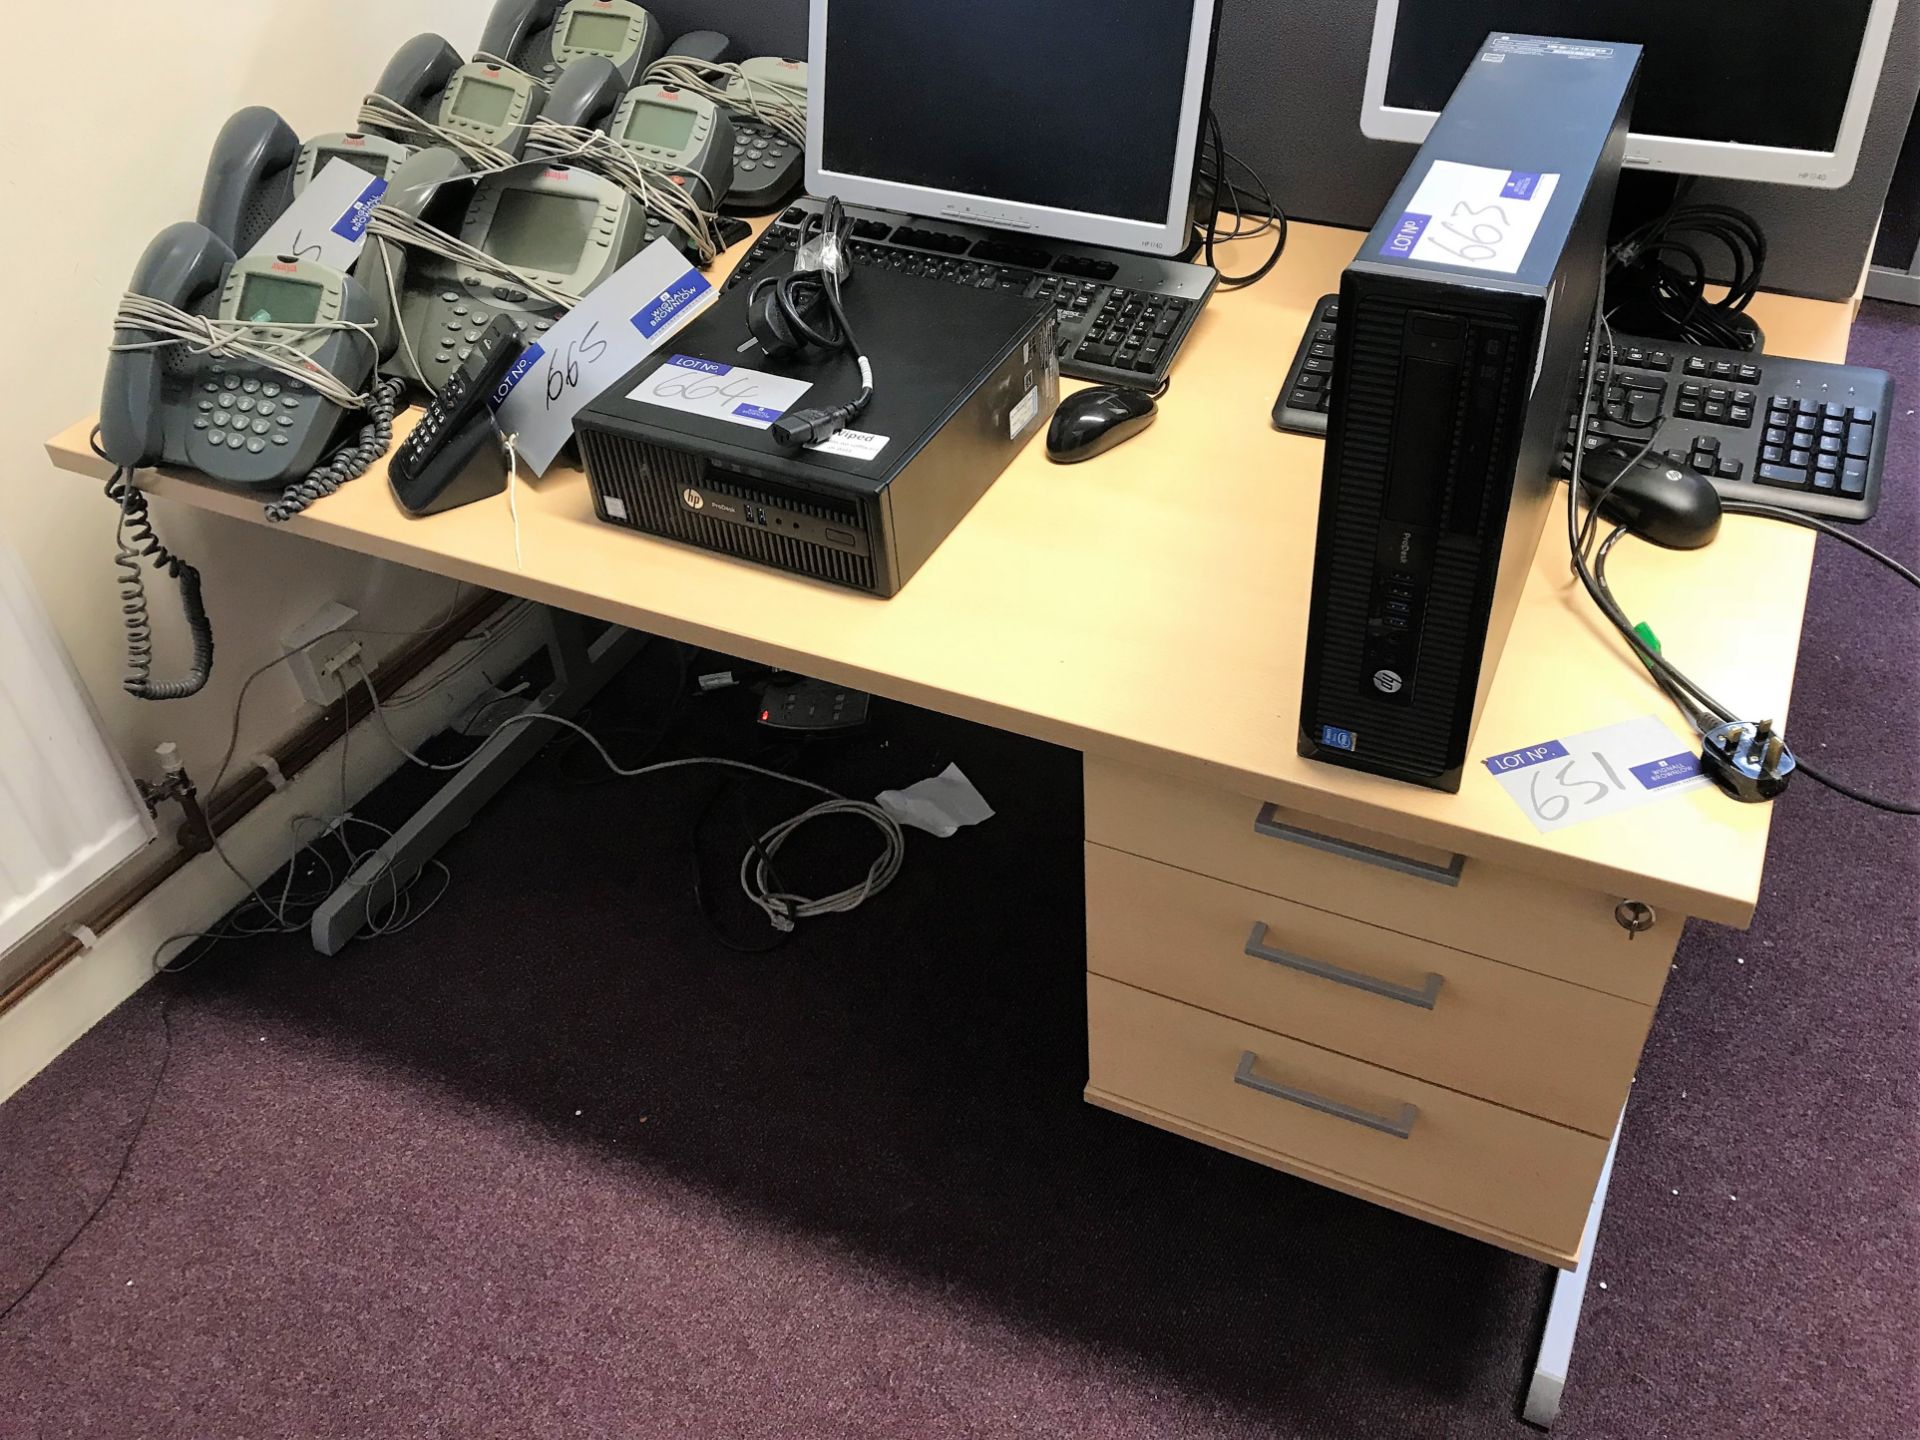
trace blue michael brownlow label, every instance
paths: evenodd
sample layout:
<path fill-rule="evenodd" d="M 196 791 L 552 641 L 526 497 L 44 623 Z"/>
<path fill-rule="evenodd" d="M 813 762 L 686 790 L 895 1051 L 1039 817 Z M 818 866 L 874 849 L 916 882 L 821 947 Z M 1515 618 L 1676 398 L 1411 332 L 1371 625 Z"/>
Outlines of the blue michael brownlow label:
<path fill-rule="evenodd" d="M 348 209 L 333 227 L 333 233 L 346 240 L 356 242 L 362 239 L 367 228 L 372 212 L 380 203 L 389 186 L 385 179 L 374 179 Z"/>
<path fill-rule="evenodd" d="M 695 271 L 690 270 L 632 317 L 632 323 L 642 336 L 651 340 L 674 319 L 711 289 L 710 284 Z"/>

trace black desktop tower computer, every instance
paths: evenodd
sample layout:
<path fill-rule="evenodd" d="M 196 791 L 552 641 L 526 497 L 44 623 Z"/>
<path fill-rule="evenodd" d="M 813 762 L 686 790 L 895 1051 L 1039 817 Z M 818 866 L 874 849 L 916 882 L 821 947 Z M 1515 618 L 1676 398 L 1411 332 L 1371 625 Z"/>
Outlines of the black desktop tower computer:
<path fill-rule="evenodd" d="M 1641 52 L 1638 46 L 1493 34 L 1482 48 L 1358 257 L 1344 275 L 1301 704 L 1301 755 L 1451 792 L 1459 789 L 1470 742 L 1555 497 L 1550 474 L 1563 443 L 1595 306 Z"/>

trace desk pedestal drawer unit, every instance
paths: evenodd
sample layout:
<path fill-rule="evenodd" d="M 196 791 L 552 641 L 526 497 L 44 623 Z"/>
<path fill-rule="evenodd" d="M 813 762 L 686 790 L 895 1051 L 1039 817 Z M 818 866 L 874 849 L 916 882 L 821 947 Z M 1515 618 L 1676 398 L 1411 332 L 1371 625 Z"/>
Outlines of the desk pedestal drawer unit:
<path fill-rule="evenodd" d="M 1089 1101 L 1561 1267 L 1578 1263 L 1582 1228 L 1682 927 L 1676 916 L 1634 935 L 1616 915 L 1622 900 L 1353 828 L 1290 814 L 1270 804 L 1089 757 L 1086 766 L 1090 1066 Z"/>

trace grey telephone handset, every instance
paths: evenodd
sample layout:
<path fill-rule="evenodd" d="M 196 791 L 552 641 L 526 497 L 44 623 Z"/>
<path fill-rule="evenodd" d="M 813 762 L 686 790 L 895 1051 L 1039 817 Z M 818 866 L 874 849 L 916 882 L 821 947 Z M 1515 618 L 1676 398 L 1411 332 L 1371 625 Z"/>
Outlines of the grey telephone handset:
<path fill-rule="evenodd" d="M 672 85 L 649 83 L 630 88 L 608 84 L 612 67 L 601 60 L 578 61 L 554 87 L 546 116 L 557 123 L 594 129 L 606 134 L 643 165 L 684 186 L 702 210 L 718 212 L 734 181 L 735 128 L 730 113 L 714 101 Z"/>
<path fill-rule="evenodd" d="M 596 56 L 613 64 L 629 88 L 663 51 L 665 35 L 653 14 L 631 0 L 497 0 L 481 37 L 478 55 L 506 62 L 550 86 L 578 60 Z"/>
<path fill-rule="evenodd" d="M 410 217 L 461 241 L 505 269 L 486 268 L 425 248 L 402 244 L 382 234 L 379 217 L 370 238 L 368 279 L 383 341 L 385 373 L 409 379 L 431 394 L 440 391 L 472 354 L 497 315 L 513 317 L 530 342 L 546 331 L 577 301 L 637 253 L 645 239 L 646 213 L 620 186 L 583 168 L 531 160 L 502 172 L 472 175 L 459 157 L 447 149 L 423 150 L 399 169 L 378 215 Z M 561 304 L 538 290 L 568 298 Z"/>
<path fill-rule="evenodd" d="M 257 106 L 238 111 L 221 130 L 211 155 L 198 209 L 198 222 L 221 237 L 240 255 L 248 254 L 316 175 L 337 157 L 389 182 L 415 147 L 374 128 L 324 134 L 304 143 L 274 110 Z M 463 62 L 447 41 L 427 33 L 405 43 L 382 73 L 374 92 L 425 118 L 434 118 Z"/>

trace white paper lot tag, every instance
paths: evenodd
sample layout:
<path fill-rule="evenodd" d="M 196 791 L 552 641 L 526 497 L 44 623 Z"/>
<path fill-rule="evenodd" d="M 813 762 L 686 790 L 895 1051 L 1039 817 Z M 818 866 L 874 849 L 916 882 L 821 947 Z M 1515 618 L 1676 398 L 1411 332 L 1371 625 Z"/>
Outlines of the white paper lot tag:
<path fill-rule="evenodd" d="M 492 396 L 500 431 L 515 436 L 518 454 L 536 475 L 544 474 L 573 435 L 573 418 L 709 305 L 718 293 L 665 239 L 655 241 L 594 290 L 562 320 L 523 353 Z"/>
<path fill-rule="evenodd" d="M 352 269 L 364 245 L 368 219 L 387 192 L 388 184 L 340 158 L 330 161 L 249 252 L 249 256 L 289 256 L 340 271 Z"/>
<path fill-rule="evenodd" d="M 1491 756 L 1482 762 L 1537 828 L 1544 833 L 1633 808 L 1710 783 L 1702 773 L 1698 750 L 1684 745 L 1660 719 L 1650 716 Z"/>
<path fill-rule="evenodd" d="M 1433 163 L 1380 254 L 1386 258 L 1415 260 L 1510 274 L 1518 273 L 1558 185 L 1558 174 L 1504 170 L 1440 160 Z"/>
<path fill-rule="evenodd" d="M 764 431 L 779 419 L 811 388 L 811 382 L 684 355 L 674 355 L 628 395 L 630 399 L 684 413 Z"/>

